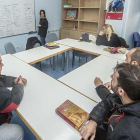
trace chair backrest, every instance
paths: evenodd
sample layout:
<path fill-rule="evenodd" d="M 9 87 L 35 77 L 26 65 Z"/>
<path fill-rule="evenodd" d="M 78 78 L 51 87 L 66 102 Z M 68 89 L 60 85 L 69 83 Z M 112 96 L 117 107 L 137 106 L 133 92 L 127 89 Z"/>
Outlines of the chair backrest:
<path fill-rule="evenodd" d="M 89 34 L 85 33 L 86 34 L 82 34 L 82 40 L 85 42 L 90 42 L 89 38 Z"/>
<path fill-rule="evenodd" d="M 135 32 L 134 35 L 134 41 L 138 42 L 139 40 L 140 42 L 140 36 L 138 32 Z"/>
<path fill-rule="evenodd" d="M 128 46 L 124 38 L 120 37 L 119 38 L 121 43 L 121 47 L 122 46 L 126 48 L 129 48 L 129 44 Z"/>
<path fill-rule="evenodd" d="M 138 32 L 134 32 L 133 36 L 134 42 L 134 47 L 140 47 L 140 36 Z"/>
<path fill-rule="evenodd" d="M 40 44 L 41 47 L 42 45 L 38 38 L 36 37 L 31 37 L 29 38 L 28 38 L 26 46 L 26 50 L 28 50 L 34 48 L 34 47 L 36 44 Z"/>
<path fill-rule="evenodd" d="M 9 42 L 4 45 L 6 53 L 7 54 L 12 54 L 16 53 L 16 51 L 12 43 L 10 42 Z"/>
<path fill-rule="evenodd" d="M 57 41 L 58 39 L 57 35 L 54 33 L 49 33 L 46 38 L 46 41 L 47 43 Z"/>

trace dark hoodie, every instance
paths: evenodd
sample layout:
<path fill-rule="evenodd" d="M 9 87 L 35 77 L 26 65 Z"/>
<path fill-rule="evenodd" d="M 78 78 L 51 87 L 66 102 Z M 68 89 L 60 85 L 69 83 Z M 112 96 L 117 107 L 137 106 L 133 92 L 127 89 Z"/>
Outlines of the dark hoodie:
<path fill-rule="evenodd" d="M 23 85 L 19 84 L 20 83 L 15 84 L 14 82 L 15 78 L 10 76 L 8 76 L 0 75 L 0 125 L 2 125 L 4 123 L 8 123 L 10 121 L 11 117 L 11 111 L 16 110 L 19 105 L 22 99 L 24 91 L 23 90 Z M 7 87 L 12 87 L 12 90 L 7 89 Z"/>
<path fill-rule="evenodd" d="M 98 104 L 92 111 L 90 114 L 90 118 L 95 121 L 98 125 L 102 124 L 105 120 L 107 118 L 109 118 L 108 125 L 108 129 L 107 136 L 106 140 L 140 140 L 140 101 L 135 102 L 130 104 L 124 105 L 122 105 L 120 98 L 115 94 L 108 94 L 103 101 Z"/>

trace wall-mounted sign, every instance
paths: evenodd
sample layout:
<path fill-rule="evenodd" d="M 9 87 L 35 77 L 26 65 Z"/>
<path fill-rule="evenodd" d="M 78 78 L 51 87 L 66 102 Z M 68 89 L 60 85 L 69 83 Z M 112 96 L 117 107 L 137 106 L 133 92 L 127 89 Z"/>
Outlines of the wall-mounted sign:
<path fill-rule="evenodd" d="M 125 1 L 126 0 L 108 0 L 108 6 L 106 14 L 106 19 L 115 20 L 122 20 L 123 16 Z"/>

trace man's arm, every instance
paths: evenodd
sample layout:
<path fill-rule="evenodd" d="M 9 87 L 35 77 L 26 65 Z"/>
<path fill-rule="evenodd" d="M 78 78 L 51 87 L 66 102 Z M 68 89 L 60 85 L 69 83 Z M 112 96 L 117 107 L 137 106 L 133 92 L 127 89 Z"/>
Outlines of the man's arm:
<path fill-rule="evenodd" d="M 96 91 L 99 97 L 103 100 L 110 94 L 111 94 L 109 90 L 103 85 L 99 85 L 101 86 L 96 87 Z"/>
<path fill-rule="evenodd" d="M 94 81 L 95 87 L 96 85 L 96 90 L 98 95 L 102 100 L 106 98 L 105 97 L 110 94 L 111 94 L 109 90 L 103 85 L 103 82 L 100 78 L 96 77 Z M 109 81 L 108 83 L 110 83 Z"/>
<path fill-rule="evenodd" d="M 94 120 L 98 125 L 102 124 L 105 120 L 105 119 L 110 117 L 114 110 L 113 109 L 113 103 L 120 103 L 121 101 L 119 97 L 120 96 L 118 96 L 115 94 L 108 94 L 110 95 L 106 95 L 108 96 L 96 106 L 94 107 L 90 114 L 90 119 Z"/>
<path fill-rule="evenodd" d="M 9 90 L 4 87 L 1 88 L 0 101 L 0 113 L 4 113 L 11 112 L 13 110 L 17 109 L 17 108 L 19 105 L 23 97 L 24 92 L 23 87 L 24 86 L 20 83 L 18 83 L 14 85 L 12 91 Z"/>
<path fill-rule="evenodd" d="M 13 87 L 14 85 L 14 80 L 17 78 L 9 76 L 1 75 L 1 78 L 6 88 L 7 87 Z"/>

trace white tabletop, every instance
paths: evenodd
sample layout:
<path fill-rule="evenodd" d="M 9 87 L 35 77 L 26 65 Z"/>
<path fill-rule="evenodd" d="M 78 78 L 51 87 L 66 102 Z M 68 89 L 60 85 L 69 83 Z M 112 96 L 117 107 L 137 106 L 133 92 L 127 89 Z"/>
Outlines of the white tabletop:
<path fill-rule="evenodd" d="M 13 55 L 23 61 L 29 64 L 33 64 L 46 59 L 61 53 L 65 52 L 72 49 L 71 48 L 71 47 L 66 46 L 62 45 L 58 45 L 61 47 L 59 48 L 53 49 L 51 50 L 42 46 L 40 47 L 35 48 L 28 50 L 27 50 L 14 54 Z"/>
<path fill-rule="evenodd" d="M 59 82 L 59 81 L 55 80 L 42 72 L 27 64 L 22 61 L 11 55 L 5 55 L 1 57 L 4 64 L 4 66 L 2 72 L 2 74 L 13 76 L 17 77 L 17 76 L 21 75 L 26 78 L 28 82 L 24 89 L 25 91 L 23 99 L 20 105 L 17 110 L 28 123 L 38 134 L 44 140 L 79 140 L 81 137 L 78 131 L 77 131 L 60 117 L 55 113 L 55 109 L 65 101 L 68 99 L 79 106 L 85 110 L 85 111 L 90 112 L 95 105 L 96 105 L 94 102 L 87 98 L 81 95 L 75 91 Z"/>
<path fill-rule="evenodd" d="M 97 94 L 95 89 L 94 80 L 97 77 L 101 78 L 105 84 L 105 82 L 109 82 L 111 80 L 110 76 L 113 72 L 113 69 L 116 65 L 118 60 L 119 63 L 123 62 L 123 61 L 112 58 L 105 56 L 101 55 L 89 62 L 73 71 L 64 76 L 59 79 L 58 80 L 72 88 L 89 98 L 97 102 L 100 102 L 101 100 L 99 96 Z"/>
<path fill-rule="evenodd" d="M 97 45 L 93 43 L 83 42 L 79 42 L 79 40 L 76 40 L 67 38 L 62 40 L 56 41 L 56 43 L 57 43 L 65 45 L 72 47 L 73 47 L 78 50 L 85 51 L 83 52 L 91 53 L 97 55 L 103 55 L 118 59 L 123 60 L 125 60 L 126 56 L 126 54 L 117 54 L 119 53 L 115 54 L 112 54 L 108 52 L 103 50 L 105 48 L 107 48 L 107 46 L 104 46 L 100 45 L 102 46 L 97 46 Z"/>

